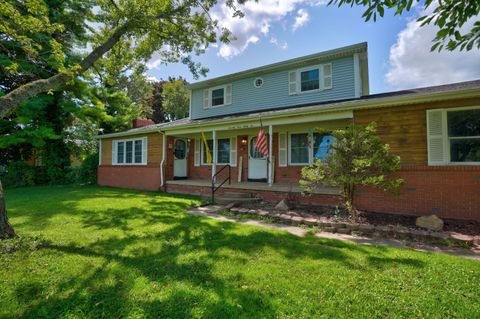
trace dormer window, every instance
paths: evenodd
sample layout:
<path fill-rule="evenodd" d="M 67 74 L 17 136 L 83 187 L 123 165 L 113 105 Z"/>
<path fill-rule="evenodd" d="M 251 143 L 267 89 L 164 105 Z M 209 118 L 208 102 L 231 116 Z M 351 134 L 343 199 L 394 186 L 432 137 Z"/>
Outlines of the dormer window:
<path fill-rule="evenodd" d="M 232 85 L 230 84 L 215 87 L 204 90 L 204 108 L 211 108 L 220 107 L 226 105 L 230 105 L 232 102 Z"/>
<path fill-rule="evenodd" d="M 289 72 L 289 94 L 292 95 L 300 93 L 315 92 L 323 90 L 330 89 L 333 87 L 332 74 L 332 66 L 331 62 L 326 64 L 323 64 L 304 68 L 292 71 Z"/>

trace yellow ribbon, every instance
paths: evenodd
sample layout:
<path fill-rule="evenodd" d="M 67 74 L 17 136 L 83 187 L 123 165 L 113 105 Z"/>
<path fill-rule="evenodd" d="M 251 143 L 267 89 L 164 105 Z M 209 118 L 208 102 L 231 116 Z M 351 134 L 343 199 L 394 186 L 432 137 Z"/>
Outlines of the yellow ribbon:
<path fill-rule="evenodd" d="M 213 162 L 211 153 L 208 145 L 207 140 L 203 132 L 201 132 L 202 138 L 205 146 L 206 154 L 206 159 L 208 164 L 211 164 Z"/>

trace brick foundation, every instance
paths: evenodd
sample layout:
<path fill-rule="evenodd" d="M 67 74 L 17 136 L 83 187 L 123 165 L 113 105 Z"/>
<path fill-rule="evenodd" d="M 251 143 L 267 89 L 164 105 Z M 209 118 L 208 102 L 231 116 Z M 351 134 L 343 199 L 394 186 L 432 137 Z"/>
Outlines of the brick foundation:
<path fill-rule="evenodd" d="M 159 165 L 131 166 L 120 166 L 102 165 L 98 167 L 98 184 L 102 186 L 148 190 L 159 190 L 160 186 L 160 169 Z"/>

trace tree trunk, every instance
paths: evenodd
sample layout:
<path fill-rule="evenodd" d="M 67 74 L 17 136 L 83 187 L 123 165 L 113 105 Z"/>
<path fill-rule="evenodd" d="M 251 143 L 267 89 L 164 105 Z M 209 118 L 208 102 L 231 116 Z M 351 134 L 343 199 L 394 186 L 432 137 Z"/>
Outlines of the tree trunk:
<path fill-rule="evenodd" d="M 0 240 L 3 239 L 13 238 L 17 236 L 13 228 L 9 222 L 8 219 L 6 207 L 3 193 L 3 189 L 2 184 L 0 179 Z"/>
<path fill-rule="evenodd" d="M 124 24 L 116 29 L 110 37 L 101 45 L 97 47 L 86 57 L 80 62 L 78 70 L 58 73 L 46 79 L 41 79 L 30 82 L 15 89 L 4 96 L 0 96 L 0 118 L 5 118 L 14 113 L 20 104 L 20 103 L 41 93 L 53 90 L 64 84 L 74 76 L 82 73 L 89 69 L 92 65 L 115 45 L 120 39 L 123 34 L 125 34 L 128 29 L 128 24 Z"/>

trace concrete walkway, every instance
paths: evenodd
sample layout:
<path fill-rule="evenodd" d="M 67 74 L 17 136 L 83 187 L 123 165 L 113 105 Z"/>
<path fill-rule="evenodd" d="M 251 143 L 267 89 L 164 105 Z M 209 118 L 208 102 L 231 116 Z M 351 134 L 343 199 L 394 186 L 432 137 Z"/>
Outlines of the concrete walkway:
<path fill-rule="evenodd" d="M 340 240 L 364 245 L 379 246 L 386 246 L 417 250 L 415 251 L 445 253 L 466 258 L 480 260 L 480 252 L 475 252 L 467 249 L 443 247 L 437 247 L 425 245 L 408 246 L 402 241 L 390 239 L 378 239 L 367 237 L 327 232 L 318 232 L 313 236 L 320 238 Z M 209 206 L 197 207 L 187 210 L 186 213 L 199 216 L 210 218 L 222 221 L 234 222 L 244 224 L 285 231 L 296 236 L 302 237 L 306 235 L 308 229 L 300 227 L 274 223 L 269 223 L 262 221 L 253 219 L 241 220 L 232 216 L 224 216 L 217 213 L 228 210 L 225 206 L 217 205 L 211 205 Z"/>

